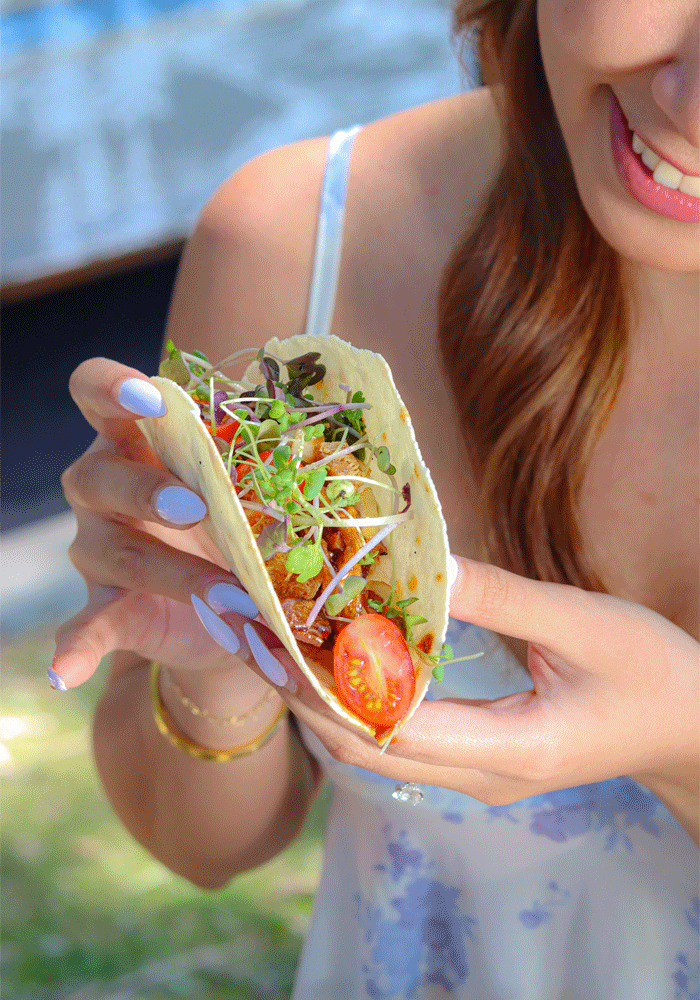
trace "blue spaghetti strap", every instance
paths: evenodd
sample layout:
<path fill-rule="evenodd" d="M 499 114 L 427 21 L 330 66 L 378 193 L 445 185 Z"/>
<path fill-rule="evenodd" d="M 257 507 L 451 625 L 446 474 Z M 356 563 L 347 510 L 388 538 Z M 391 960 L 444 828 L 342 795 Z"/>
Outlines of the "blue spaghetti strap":
<path fill-rule="evenodd" d="M 327 335 L 330 330 L 335 302 L 342 243 L 349 162 L 353 141 L 361 126 L 357 125 L 351 128 L 335 132 L 329 141 L 323 178 L 312 275 L 305 333 L 315 335 Z"/>

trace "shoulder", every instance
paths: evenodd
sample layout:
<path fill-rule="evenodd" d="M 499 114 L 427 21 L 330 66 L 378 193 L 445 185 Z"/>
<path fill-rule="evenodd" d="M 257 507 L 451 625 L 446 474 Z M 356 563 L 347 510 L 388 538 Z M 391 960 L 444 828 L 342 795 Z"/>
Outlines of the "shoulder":
<path fill-rule="evenodd" d="M 422 451 L 437 486 L 454 551 L 470 552 L 466 473 L 468 462 L 453 394 L 442 366 L 436 319 L 439 288 L 444 268 L 457 242 L 474 221 L 499 171 L 502 153 L 498 112 L 491 92 L 486 87 L 408 110 L 365 126 L 355 140 L 350 163 L 344 239 L 332 332 L 353 344 L 379 351 L 386 359 L 411 416 Z M 328 140 L 323 136 L 280 147 L 251 160 L 225 182 L 206 205 L 185 250 L 170 309 L 167 333 L 180 346 L 200 349 L 213 358 L 222 358 L 243 347 L 257 347 L 273 334 L 282 338 L 302 333 L 305 327 L 320 197 Z"/>
<path fill-rule="evenodd" d="M 440 267 L 476 212 L 496 176 L 500 157 L 500 134 L 494 100 L 486 87 L 407 110 L 366 125 L 355 139 L 350 166 L 343 262 L 346 284 L 356 275 L 383 270 L 390 258 L 394 281 L 421 265 L 418 258 L 431 259 Z M 215 253 L 211 266 L 219 266 L 236 286 L 264 288 L 267 312 L 265 327 L 282 336 L 303 331 L 328 137 L 318 137 L 275 148 L 249 161 L 224 183 L 205 206 L 198 224 L 199 236 Z"/>

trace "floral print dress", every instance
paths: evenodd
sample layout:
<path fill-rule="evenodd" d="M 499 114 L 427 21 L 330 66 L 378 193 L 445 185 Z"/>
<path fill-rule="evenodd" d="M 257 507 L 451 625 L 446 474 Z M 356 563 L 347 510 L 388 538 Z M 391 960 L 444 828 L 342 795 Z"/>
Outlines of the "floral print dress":
<path fill-rule="evenodd" d="M 688 836 L 651 792 L 626 777 L 538 796 L 503 807 L 489 807 L 461 793 L 423 785 L 424 798 L 417 806 L 392 799 L 397 782 L 333 760 L 309 730 L 302 728 L 305 743 L 321 763 L 332 785 L 323 868 L 293 1000 L 698 1000 L 698 852 Z M 446 667 L 443 683 L 430 690 L 437 697 L 492 698 L 530 687 L 528 674 L 495 635 L 454 620 L 447 638 L 458 656 L 484 649 L 483 658 Z"/>

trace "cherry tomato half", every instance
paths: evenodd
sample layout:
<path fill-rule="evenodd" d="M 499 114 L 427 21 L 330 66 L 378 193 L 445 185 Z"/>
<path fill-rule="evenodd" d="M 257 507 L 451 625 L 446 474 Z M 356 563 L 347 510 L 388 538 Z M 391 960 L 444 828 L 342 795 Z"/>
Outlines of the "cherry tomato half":
<path fill-rule="evenodd" d="M 410 653 L 402 633 L 394 623 L 380 613 L 360 614 L 338 633 L 333 650 L 333 670 L 340 700 L 353 712 L 376 729 L 387 729 L 402 719 L 410 706 L 415 690 L 415 673 Z"/>

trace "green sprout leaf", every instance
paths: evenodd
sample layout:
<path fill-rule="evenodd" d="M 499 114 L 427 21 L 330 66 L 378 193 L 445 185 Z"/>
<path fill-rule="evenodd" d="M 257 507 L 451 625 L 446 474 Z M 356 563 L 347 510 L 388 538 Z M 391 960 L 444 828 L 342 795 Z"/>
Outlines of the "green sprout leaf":
<path fill-rule="evenodd" d="M 264 450 L 269 450 L 276 447 L 280 441 L 280 425 L 273 419 L 266 419 L 261 424 L 258 432 L 257 441 L 258 448 Z"/>
<path fill-rule="evenodd" d="M 273 461 L 276 469 L 280 472 L 287 470 L 289 466 L 291 453 L 291 449 L 289 445 L 279 445 L 273 451 Z"/>
<path fill-rule="evenodd" d="M 444 666 L 441 664 L 439 664 L 434 667 L 432 671 L 432 675 L 436 682 L 439 683 L 443 681 L 444 675 Z"/>
<path fill-rule="evenodd" d="M 169 353 L 167 358 L 162 361 L 159 367 L 159 375 L 166 377 L 182 387 L 187 386 L 190 380 L 190 374 L 179 350 L 175 348 L 173 343 L 170 339 L 165 347 Z"/>
<path fill-rule="evenodd" d="M 390 456 L 388 448 L 384 446 L 381 446 L 375 450 L 375 455 L 379 469 L 389 475 L 394 475 L 396 471 L 395 467 L 390 463 Z"/>
<path fill-rule="evenodd" d="M 319 467 L 312 470 L 310 474 L 306 477 L 305 483 L 303 489 L 304 498 L 309 501 L 313 500 L 320 492 L 324 484 L 326 477 L 326 471 L 324 467 Z"/>
<path fill-rule="evenodd" d="M 342 499 L 349 505 L 355 492 L 355 488 L 351 482 L 347 480 L 333 480 L 327 485 L 326 493 L 330 501 Z"/>
<path fill-rule="evenodd" d="M 291 573 L 297 576 L 300 583 L 305 582 L 319 574 L 323 565 L 323 556 L 320 547 L 313 544 L 304 544 L 291 549 L 285 560 L 285 567 Z"/>
<path fill-rule="evenodd" d="M 310 424 L 303 427 L 305 441 L 309 441 L 316 438 L 323 438 L 325 433 L 325 428 L 323 424 Z"/>
<path fill-rule="evenodd" d="M 269 410 L 269 417 L 274 420 L 278 420 L 284 416 L 286 416 L 286 409 L 284 403 L 280 400 L 275 399 L 272 403 Z"/>
<path fill-rule="evenodd" d="M 325 608 L 330 615 L 334 616 L 338 615 L 343 608 L 365 588 L 367 582 L 362 576 L 356 575 L 350 575 L 345 579 L 341 585 L 341 589 L 331 594 L 325 603 Z"/>

